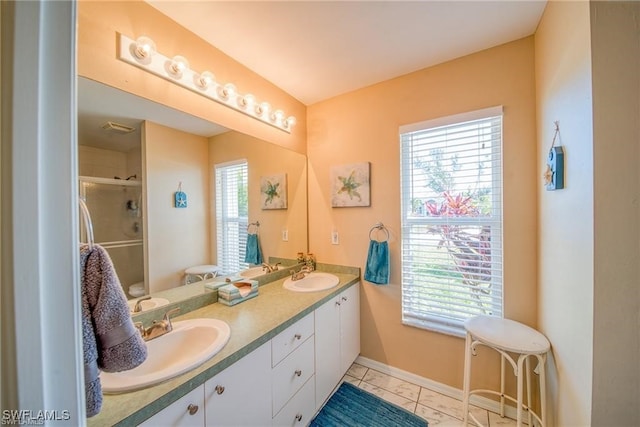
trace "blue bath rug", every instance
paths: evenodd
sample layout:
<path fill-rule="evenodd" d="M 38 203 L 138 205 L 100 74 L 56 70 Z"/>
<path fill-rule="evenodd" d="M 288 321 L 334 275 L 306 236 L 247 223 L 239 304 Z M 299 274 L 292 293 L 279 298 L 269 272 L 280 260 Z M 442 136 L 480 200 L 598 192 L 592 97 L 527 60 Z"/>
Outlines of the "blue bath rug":
<path fill-rule="evenodd" d="M 309 425 L 313 427 L 406 427 L 418 426 L 425 427 L 429 424 L 425 420 L 402 408 L 387 402 L 347 382 L 341 384 L 339 388 L 332 396 Z"/>

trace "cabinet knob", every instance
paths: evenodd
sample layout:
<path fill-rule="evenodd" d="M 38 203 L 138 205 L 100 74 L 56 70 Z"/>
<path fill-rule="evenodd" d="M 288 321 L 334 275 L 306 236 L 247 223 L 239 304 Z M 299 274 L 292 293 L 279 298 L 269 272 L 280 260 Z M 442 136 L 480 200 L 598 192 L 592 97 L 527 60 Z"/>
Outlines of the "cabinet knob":
<path fill-rule="evenodd" d="M 223 386 L 217 385 L 215 388 L 216 393 L 219 395 L 223 394 L 225 390 L 225 387 Z"/>
<path fill-rule="evenodd" d="M 294 337 L 295 339 L 300 340 L 302 336 L 300 335 L 302 334 L 295 334 Z"/>
<path fill-rule="evenodd" d="M 295 373 L 296 376 L 300 377 L 302 375 L 302 371 L 300 370 L 296 370 Z"/>
<path fill-rule="evenodd" d="M 189 404 L 187 408 L 189 415 L 194 415 L 198 412 L 199 408 L 199 406 L 194 404 Z"/>
<path fill-rule="evenodd" d="M 301 421 L 303 417 L 302 414 L 298 414 L 295 416 L 295 420 L 298 422 L 300 422 Z"/>

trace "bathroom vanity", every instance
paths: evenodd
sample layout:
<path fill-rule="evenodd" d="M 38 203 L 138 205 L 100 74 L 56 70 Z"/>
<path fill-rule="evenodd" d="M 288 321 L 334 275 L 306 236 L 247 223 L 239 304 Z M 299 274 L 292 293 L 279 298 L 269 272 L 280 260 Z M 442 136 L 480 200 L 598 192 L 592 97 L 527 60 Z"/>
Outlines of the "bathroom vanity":
<path fill-rule="evenodd" d="M 279 279 L 260 286 L 258 297 L 230 307 L 216 302 L 177 317 L 175 321 L 199 318 L 215 318 L 227 322 L 231 329 L 230 339 L 222 350 L 200 366 L 184 374 L 154 386 L 126 393 L 111 395 L 105 394 L 101 413 L 87 421 L 89 426 L 115 425 L 185 425 L 206 426 L 253 425 L 307 425 L 318 409 L 322 406 L 360 351 L 359 320 L 359 293 L 360 273 L 358 268 L 326 266 L 322 270 L 330 272 L 339 278 L 339 284 L 331 289 L 315 292 L 294 292 L 283 287 L 285 279 Z"/>

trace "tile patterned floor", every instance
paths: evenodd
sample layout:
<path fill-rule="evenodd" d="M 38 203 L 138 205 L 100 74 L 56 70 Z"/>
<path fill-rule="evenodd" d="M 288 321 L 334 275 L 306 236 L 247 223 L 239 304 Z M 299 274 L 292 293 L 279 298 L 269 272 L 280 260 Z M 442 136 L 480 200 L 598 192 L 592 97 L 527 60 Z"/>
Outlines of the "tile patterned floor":
<path fill-rule="evenodd" d="M 463 417 L 461 401 L 441 394 L 428 389 L 388 375 L 370 368 L 354 363 L 342 380 L 353 384 L 381 398 L 404 408 L 427 420 L 430 426 L 461 426 Z M 477 407 L 472 406 L 471 410 L 474 416 L 486 426 L 492 427 L 501 426 L 516 426 L 515 420 L 508 418 L 501 418 L 500 415 Z"/>

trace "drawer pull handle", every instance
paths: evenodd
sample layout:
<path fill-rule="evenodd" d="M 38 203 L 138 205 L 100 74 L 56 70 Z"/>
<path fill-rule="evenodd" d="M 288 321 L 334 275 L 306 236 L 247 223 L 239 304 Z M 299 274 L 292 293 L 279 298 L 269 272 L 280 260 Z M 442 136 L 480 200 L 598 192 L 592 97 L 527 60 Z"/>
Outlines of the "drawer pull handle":
<path fill-rule="evenodd" d="M 341 301 L 347 301 L 348 300 L 346 296 L 345 298 L 344 295 L 341 299 L 343 300 Z"/>
<path fill-rule="evenodd" d="M 300 335 L 302 334 L 295 334 L 294 337 L 295 339 L 300 340 L 302 336 Z"/>
<path fill-rule="evenodd" d="M 303 417 L 302 414 L 297 414 L 295 417 L 296 421 L 299 422 L 301 421 Z"/>
<path fill-rule="evenodd" d="M 223 386 L 217 385 L 215 388 L 216 393 L 219 395 L 223 394 L 225 390 L 225 387 Z"/>
<path fill-rule="evenodd" d="M 198 412 L 199 408 L 199 406 L 194 404 L 189 404 L 187 408 L 189 415 L 194 415 Z"/>
<path fill-rule="evenodd" d="M 338 306 L 340 306 L 342 304 L 338 301 L 336 301 L 335 305 Z"/>
<path fill-rule="evenodd" d="M 300 377 L 302 375 L 302 371 L 300 370 L 296 370 L 295 373 L 296 376 Z"/>

